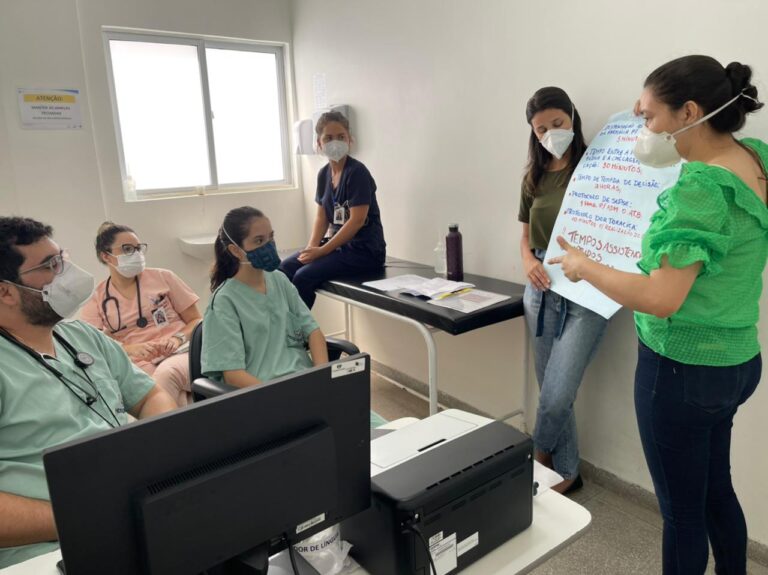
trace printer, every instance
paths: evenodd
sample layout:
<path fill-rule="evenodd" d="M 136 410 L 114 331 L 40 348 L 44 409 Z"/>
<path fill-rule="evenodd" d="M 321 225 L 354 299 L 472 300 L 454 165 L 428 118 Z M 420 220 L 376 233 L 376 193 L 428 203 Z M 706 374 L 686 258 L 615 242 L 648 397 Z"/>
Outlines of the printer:
<path fill-rule="evenodd" d="M 374 439 L 371 443 L 371 471 L 372 503 L 369 509 L 342 522 L 342 537 L 353 545 L 351 554 L 372 575 L 447 575 L 459 571 L 528 527 L 532 521 L 533 483 L 533 447 L 530 437 L 503 423 L 452 408 Z"/>

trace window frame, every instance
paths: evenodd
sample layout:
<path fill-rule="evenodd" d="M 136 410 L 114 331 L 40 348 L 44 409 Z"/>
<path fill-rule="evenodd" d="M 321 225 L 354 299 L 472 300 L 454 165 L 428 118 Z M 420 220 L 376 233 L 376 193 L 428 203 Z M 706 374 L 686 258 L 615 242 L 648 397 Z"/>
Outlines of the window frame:
<path fill-rule="evenodd" d="M 107 27 L 102 27 L 107 72 L 107 76 L 123 194 L 126 201 L 138 201 L 154 199 L 212 195 L 231 193 L 289 189 L 296 189 L 296 172 L 291 151 L 291 140 L 289 108 L 287 45 L 283 43 L 213 37 L 209 36 Z M 211 184 L 204 186 L 125 190 L 127 177 L 126 164 L 113 69 L 110 44 L 113 40 L 118 41 L 141 42 L 193 46 L 197 52 L 203 102 L 206 139 Z M 282 150 L 282 158 L 284 178 L 280 180 L 257 181 L 220 184 L 218 180 L 212 110 L 211 106 L 206 52 L 207 48 L 265 53 L 275 55 Z"/>

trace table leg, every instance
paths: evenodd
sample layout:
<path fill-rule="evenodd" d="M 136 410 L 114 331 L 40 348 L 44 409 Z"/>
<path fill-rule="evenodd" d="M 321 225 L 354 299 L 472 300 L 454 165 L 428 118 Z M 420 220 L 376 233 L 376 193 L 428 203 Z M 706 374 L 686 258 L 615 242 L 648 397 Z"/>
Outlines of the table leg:
<path fill-rule="evenodd" d="M 438 330 L 413 319 L 366 304 L 359 302 L 322 290 L 317 290 L 317 293 L 345 304 L 345 330 L 351 342 L 352 325 L 351 316 L 351 306 L 359 307 L 413 326 L 420 332 L 426 343 L 428 356 L 428 379 L 430 415 L 436 414 L 438 410 L 437 352 L 436 345 L 432 334 Z"/>
<path fill-rule="evenodd" d="M 428 359 L 428 378 L 429 400 L 429 412 L 431 416 L 438 412 L 438 397 L 437 374 L 437 350 L 433 335 L 436 329 L 423 325 L 425 324 L 418 323 L 417 327 L 424 338 L 427 347 Z"/>
<path fill-rule="evenodd" d="M 522 364 L 523 374 L 523 388 L 522 407 L 517 409 L 498 418 L 499 421 L 505 421 L 517 416 L 521 416 L 522 422 L 522 431 L 528 434 L 528 428 L 526 414 L 527 411 L 530 379 L 529 373 L 530 365 L 529 357 L 530 353 L 530 336 L 527 328 L 527 324 L 523 320 L 523 332 L 522 336 L 524 341 L 524 355 Z"/>

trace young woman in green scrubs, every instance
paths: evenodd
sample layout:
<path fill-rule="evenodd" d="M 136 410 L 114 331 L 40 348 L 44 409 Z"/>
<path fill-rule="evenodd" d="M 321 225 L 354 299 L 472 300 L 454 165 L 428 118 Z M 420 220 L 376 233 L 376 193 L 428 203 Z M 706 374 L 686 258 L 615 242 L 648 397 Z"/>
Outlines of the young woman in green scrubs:
<path fill-rule="evenodd" d="M 238 387 L 253 385 L 328 362 L 325 337 L 293 285 L 284 274 L 276 271 L 280 262 L 274 242 L 274 233 L 269 219 L 260 211 L 251 207 L 241 207 L 230 211 L 225 217 L 215 244 L 216 260 L 211 273 L 212 295 L 203 319 L 202 370 L 207 377 Z"/>

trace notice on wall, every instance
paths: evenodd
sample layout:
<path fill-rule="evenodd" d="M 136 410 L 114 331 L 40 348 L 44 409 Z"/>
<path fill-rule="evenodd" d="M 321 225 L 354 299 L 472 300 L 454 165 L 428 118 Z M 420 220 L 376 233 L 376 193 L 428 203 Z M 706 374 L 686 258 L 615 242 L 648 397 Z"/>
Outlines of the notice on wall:
<path fill-rule="evenodd" d="M 595 261 L 622 271 L 640 273 L 636 265 L 641 256 L 641 238 L 649 225 L 651 216 L 657 209 L 656 201 L 659 194 L 677 181 L 682 164 L 662 169 L 651 168 L 639 163 L 632 152 L 644 121 L 628 110 L 614 115 L 592 141 L 573 174 L 564 198 L 547 251 L 547 259 L 563 253 L 556 241 L 558 235 L 562 236 L 572 245 L 579 248 Z M 615 314 L 621 306 L 584 281 L 573 283 L 565 277 L 559 265 L 549 265 L 545 262 L 544 266 L 551 279 L 553 291 L 607 318 Z"/>
<path fill-rule="evenodd" d="M 316 73 L 312 75 L 313 87 L 313 98 L 314 110 L 321 110 L 328 107 L 327 86 L 326 73 Z"/>
<path fill-rule="evenodd" d="M 75 89 L 18 89 L 18 98 L 22 127 L 26 129 L 82 129 L 80 91 Z"/>

